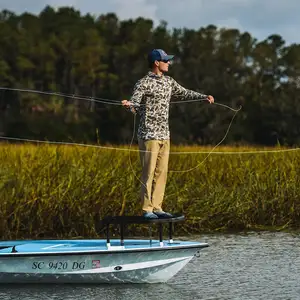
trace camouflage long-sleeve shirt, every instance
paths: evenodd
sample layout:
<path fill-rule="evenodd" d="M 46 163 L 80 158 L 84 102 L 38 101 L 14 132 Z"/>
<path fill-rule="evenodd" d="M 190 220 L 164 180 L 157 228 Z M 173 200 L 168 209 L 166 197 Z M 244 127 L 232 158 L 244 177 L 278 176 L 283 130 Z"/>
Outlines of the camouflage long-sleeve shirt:
<path fill-rule="evenodd" d="M 140 114 L 140 121 L 137 135 L 139 139 L 148 140 L 166 140 L 170 138 L 169 123 L 169 105 L 171 97 L 182 98 L 180 99 L 189 100 L 198 99 L 207 97 L 207 95 L 186 89 L 180 85 L 172 78 L 168 76 L 159 76 L 151 72 L 148 73 L 148 74 L 139 80 L 136 84 L 130 101 L 132 105 L 130 109 L 134 108 L 134 110 Z"/>

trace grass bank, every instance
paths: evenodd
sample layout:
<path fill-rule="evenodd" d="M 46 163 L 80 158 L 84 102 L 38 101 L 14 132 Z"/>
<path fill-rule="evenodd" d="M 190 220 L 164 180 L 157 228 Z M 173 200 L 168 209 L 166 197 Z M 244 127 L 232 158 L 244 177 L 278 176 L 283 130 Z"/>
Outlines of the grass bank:
<path fill-rule="evenodd" d="M 11 145 L 3 143 L 0 147 L 0 159 L 1 163 L 0 176 L 0 235 L 2 239 L 61 237 L 97 237 L 103 234 L 98 220 L 107 215 L 131 214 L 140 214 L 139 187 L 140 166 L 138 152 L 108 150 L 75 146 L 33 145 Z M 184 213 L 188 221 L 176 226 L 176 234 L 192 234 L 210 231 L 227 231 L 265 229 L 281 230 L 298 228 L 300 224 L 300 151 L 267 153 L 251 153 L 245 154 L 227 153 L 237 151 L 261 151 L 261 148 L 236 148 L 222 147 L 207 157 L 207 153 L 212 148 L 186 147 L 173 147 L 171 151 L 190 152 L 207 152 L 191 154 L 171 154 L 164 208 L 171 211 Z M 130 227 L 129 234 L 147 234 L 146 227 Z"/>

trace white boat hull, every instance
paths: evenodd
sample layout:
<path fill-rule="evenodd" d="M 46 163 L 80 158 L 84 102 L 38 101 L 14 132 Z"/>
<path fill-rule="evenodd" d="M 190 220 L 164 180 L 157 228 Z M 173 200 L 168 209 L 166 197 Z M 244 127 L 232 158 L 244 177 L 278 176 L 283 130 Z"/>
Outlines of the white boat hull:
<path fill-rule="evenodd" d="M 203 243 L 195 243 L 177 242 L 172 245 L 168 244 L 161 245 L 155 242 L 151 247 L 143 245 L 143 247 L 127 246 L 122 247 L 117 246 L 99 250 L 95 248 L 89 250 L 73 250 L 71 254 L 67 249 L 63 251 L 59 250 L 65 244 L 54 243 L 52 244 L 43 244 L 34 248 L 39 248 L 45 252 L 42 253 L 25 251 L 27 244 L 14 248 L 18 252 L 10 253 L 0 253 L 0 283 L 34 283 L 38 282 L 51 283 L 157 283 L 166 282 L 179 272 L 194 256 L 200 250 L 207 245 Z M 70 242 L 64 248 L 70 247 Z M 84 245 L 80 247 L 84 249 Z"/>

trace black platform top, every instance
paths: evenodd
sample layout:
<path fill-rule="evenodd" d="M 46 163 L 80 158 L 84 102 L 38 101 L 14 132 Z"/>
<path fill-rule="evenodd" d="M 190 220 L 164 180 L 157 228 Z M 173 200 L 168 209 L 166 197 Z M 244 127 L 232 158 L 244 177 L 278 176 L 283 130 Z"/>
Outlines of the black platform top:
<path fill-rule="evenodd" d="M 104 218 L 104 219 L 100 221 L 104 224 L 137 224 L 158 223 L 170 223 L 181 222 L 185 220 L 185 217 L 182 215 L 174 215 L 174 217 L 172 218 L 167 218 L 149 219 L 145 218 L 142 216 L 108 216 Z"/>

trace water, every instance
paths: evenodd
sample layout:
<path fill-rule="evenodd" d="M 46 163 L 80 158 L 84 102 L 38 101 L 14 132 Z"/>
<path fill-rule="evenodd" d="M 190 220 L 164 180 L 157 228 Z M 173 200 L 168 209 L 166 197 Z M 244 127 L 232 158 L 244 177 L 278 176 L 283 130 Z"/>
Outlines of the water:
<path fill-rule="evenodd" d="M 199 237 L 193 237 L 193 239 L 208 242 L 211 246 L 203 250 L 201 256 L 190 263 L 176 276 L 168 284 L 102 285 L 13 285 L 0 286 L 0 300 L 16 299 L 29 300 L 65 300 L 69 299 L 92 300 L 112 300 L 116 299 L 133 300 L 153 299 L 157 300 L 196 299 L 231 299 L 245 299 L 249 300 L 268 299 L 272 300 L 281 299 L 287 300 L 294 299 L 300 299 L 300 238 L 297 234 L 279 233 L 253 233 L 242 235 L 207 235 Z"/>

